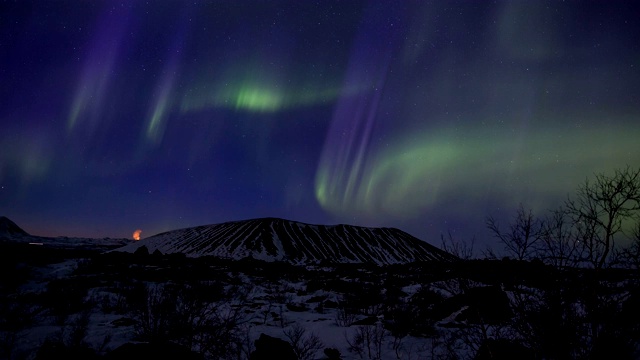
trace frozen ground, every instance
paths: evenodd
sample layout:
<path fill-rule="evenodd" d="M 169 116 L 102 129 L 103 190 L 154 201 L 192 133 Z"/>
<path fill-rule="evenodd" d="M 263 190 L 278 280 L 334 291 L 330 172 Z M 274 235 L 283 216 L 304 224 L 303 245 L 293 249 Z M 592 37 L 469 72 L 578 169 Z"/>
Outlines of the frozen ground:
<path fill-rule="evenodd" d="M 183 256 L 115 253 L 85 256 L 77 252 L 44 251 L 36 254 L 28 247 L 14 254 L 2 253 L 1 270 L 5 275 L 0 283 L 0 359 L 35 359 L 37 351 L 47 342 L 70 348 L 85 348 L 104 356 L 125 343 L 167 340 L 206 355 L 207 359 L 227 358 L 246 359 L 255 348 L 255 340 L 264 334 L 295 344 L 314 345 L 303 359 L 326 359 L 325 348 L 337 349 L 344 359 L 474 359 L 482 349 L 509 351 L 507 358 L 522 358 L 536 353 L 541 343 L 545 352 L 566 351 L 560 358 L 578 358 L 593 351 L 590 329 L 591 311 L 584 302 L 591 293 L 583 289 L 591 283 L 579 279 L 594 275 L 588 271 L 558 271 L 538 263 L 494 260 L 451 264 L 422 263 L 386 266 L 347 264 L 294 266 L 290 264 L 247 259 L 189 258 Z M 614 334 L 616 339 L 637 339 L 636 278 L 623 271 L 611 271 L 597 284 L 603 309 L 611 315 L 599 318 L 601 328 Z M 615 351 L 623 345 L 611 341 L 606 351 Z M 622 348 L 628 354 L 636 354 L 634 348 Z M 557 296 L 569 301 L 557 302 Z"/>
<path fill-rule="evenodd" d="M 86 259 L 70 259 L 60 262 L 31 267 L 29 279 L 19 286 L 16 292 L 24 299 L 43 298 L 34 302 L 34 307 L 26 312 L 33 314 L 29 324 L 16 331 L 15 343 L 12 348 L 12 358 L 31 359 L 35 357 L 36 351 L 46 340 L 81 344 L 104 354 L 128 342 L 141 341 L 139 328 L 136 322 L 140 320 L 139 315 L 126 303 L 130 301 L 120 290 L 133 283 L 121 274 L 96 273 L 91 269 L 85 269 L 90 261 Z M 303 339 L 318 338 L 321 344 L 311 359 L 325 359 L 323 349 L 334 348 L 339 350 L 343 359 L 356 359 L 372 357 L 385 359 L 406 358 L 427 358 L 431 351 L 432 341 L 419 337 L 405 336 L 401 339 L 395 337 L 382 326 L 384 319 L 381 310 L 377 309 L 375 324 L 366 326 L 338 324 L 339 310 L 335 305 L 344 301 L 344 293 L 320 289 L 308 290 L 307 279 L 285 280 L 265 279 L 254 272 L 248 273 L 227 270 L 225 275 L 233 285 L 226 285 L 227 290 L 240 284 L 247 292 L 241 303 L 234 299 L 224 299 L 219 306 L 235 305 L 240 307 L 241 317 L 239 326 L 252 343 L 263 333 L 275 337 L 287 340 L 292 328 L 299 326 L 304 329 Z M 351 348 L 349 342 L 355 345 L 357 334 L 364 329 L 374 329 L 380 340 L 367 340 L 362 345 L 362 354 Z M 358 271 L 337 278 L 344 283 L 366 281 L 358 277 L 368 272 Z M 63 312 L 46 309 L 48 298 L 55 303 L 68 301 L 77 305 L 69 307 L 62 305 Z M 147 265 L 141 266 L 147 275 L 166 270 L 166 265 Z M 163 282 L 150 281 L 144 277 L 134 282 L 150 288 L 166 286 Z M 422 287 L 417 284 L 409 284 L 402 288 L 408 298 Z M 316 267 L 317 274 L 326 274 L 331 279 L 334 269 L 330 267 Z M 80 287 L 86 287 L 81 303 L 74 300 Z M 353 314 L 351 321 L 363 320 L 372 316 Z M 55 290 L 51 284 L 61 282 L 63 289 Z M 60 298 L 53 298 L 55 291 Z"/>

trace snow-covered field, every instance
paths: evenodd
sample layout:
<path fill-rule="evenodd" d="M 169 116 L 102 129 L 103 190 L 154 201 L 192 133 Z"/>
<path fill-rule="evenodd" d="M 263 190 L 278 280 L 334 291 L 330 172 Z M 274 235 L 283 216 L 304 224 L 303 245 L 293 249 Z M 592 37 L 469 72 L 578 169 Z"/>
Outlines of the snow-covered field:
<path fill-rule="evenodd" d="M 36 359 L 38 354 L 82 349 L 96 358 L 106 357 L 124 344 L 170 342 L 200 354 L 206 359 L 248 359 L 263 335 L 282 339 L 302 359 L 474 359 L 487 352 L 511 358 L 524 358 L 545 352 L 563 351 L 561 358 L 581 358 L 594 351 L 594 338 L 589 327 L 593 310 L 585 303 L 584 286 L 574 284 L 584 274 L 555 272 L 537 263 L 501 261 L 480 261 L 463 264 L 421 263 L 387 266 L 348 264 L 294 266 L 287 263 L 162 255 L 115 253 L 87 255 L 76 251 L 42 251 L 36 256 L 29 246 L 13 255 L 2 254 L 4 276 L 0 285 L 0 359 Z M 609 286 L 599 301 L 613 309 L 611 318 L 601 321 L 600 332 L 612 331 L 619 338 L 633 338 L 638 330 L 632 306 L 635 282 L 624 273 L 613 273 L 611 280 L 598 286 Z M 269 358 L 287 358 L 281 353 L 270 353 Z M 618 343 L 607 343 L 613 349 L 621 348 Z M 562 348 L 568 342 L 572 347 Z"/>
<path fill-rule="evenodd" d="M 122 259 L 114 257 L 114 267 L 109 260 L 68 259 L 57 263 L 28 266 L 29 277 L 17 287 L 11 297 L 25 306 L 17 306 L 10 301 L 4 303 L 27 319 L 5 332 L 3 347 L 8 358 L 34 359 L 38 349 L 46 342 L 57 342 L 69 347 L 83 346 L 103 355 L 126 343 L 150 340 L 149 330 L 141 329 L 141 322 L 150 322 L 148 316 L 161 318 L 161 314 L 146 314 L 160 309 L 152 298 L 154 290 L 161 291 L 164 297 L 174 296 L 171 312 L 182 306 L 193 306 L 191 316 L 207 313 L 212 316 L 225 316 L 224 312 L 234 312 L 234 331 L 243 341 L 245 355 L 255 350 L 254 341 L 264 334 L 291 342 L 314 343 L 307 355 L 312 359 L 325 359 L 324 348 L 338 349 L 343 359 L 378 358 L 388 359 L 397 358 L 427 358 L 439 350 L 431 347 L 437 342 L 423 337 L 391 334 L 382 304 L 370 304 L 365 300 L 362 309 L 345 309 L 346 305 L 352 306 L 356 298 L 349 299 L 345 289 L 375 289 L 378 293 L 369 295 L 381 300 L 380 287 L 370 282 L 379 275 L 355 267 L 339 272 L 335 267 L 321 266 L 273 268 L 271 264 L 257 262 L 261 268 L 252 268 L 255 264 L 245 264 L 229 267 L 229 263 L 207 266 L 213 278 L 207 280 L 204 274 L 186 279 L 179 273 L 188 272 L 190 259 L 181 259 L 178 265 L 161 260 L 143 260 L 136 265 L 133 255 L 126 255 L 133 264 L 121 263 Z M 219 297 L 218 301 L 195 301 L 165 289 L 188 287 L 194 285 L 213 298 Z M 407 301 L 423 287 L 419 284 L 410 283 L 397 289 L 403 292 L 403 301 Z M 342 286 L 343 290 L 321 289 L 321 283 L 334 282 L 330 287 Z M 174 271 L 174 276 L 156 278 L 156 274 Z M 194 343 L 192 349 L 197 351 L 200 346 Z M 365 321 L 366 325 L 358 325 L 357 321 Z M 247 265 L 249 271 L 241 271 Z"/>

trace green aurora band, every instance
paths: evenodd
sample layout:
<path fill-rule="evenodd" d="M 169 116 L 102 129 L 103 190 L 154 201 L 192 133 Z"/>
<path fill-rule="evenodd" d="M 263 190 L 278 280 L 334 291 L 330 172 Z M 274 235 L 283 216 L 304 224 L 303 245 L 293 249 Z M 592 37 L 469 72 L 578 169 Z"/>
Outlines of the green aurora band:
<path fill-rule="evenodd" d="M 425 210 L 437 211 L 441 208 L 452 208 L 462 213 L 471 208 L 470 204 L 493 198 L 506 207 L 515 207 L 520 202 L 540 212 L 561 202 L 595 172 L 609 172 L 613 169 L 640 163 L 636 134 L 639 129 L 631 130 L 622 126 L 602 130 L 598 128 L 549 128 L 528 133 L 526 137 L 520 137 L 512 131 L 489 132 L 478 129 L 459 135 L 440 130 L 436 133 L 424 132 L 398 139 L 381 151 L 369 155 L 362 165 L 335 166 L 330 159 L 322 158 L 316 177 L 316 198 L 323 208 L 339 216 L 356 215 L 374 219 L 386 216 L 408 220 Z M 361 176 L 354 173 L 361 170 Z"/>
<path fill-rule="evenodd" d="M 204 110 L 208 108 L 228 108 L 245 111 L 263 113 L 274 112 L 299 107 L 311 106 L 332 101 L 341 96 L 347 96 L 358 91 L 349 89 L 344 90 L 340 87 L 327 88 L 323 89 L 318 88 L 284 89 L 274 84 L 262 84 L 249 81 L 227 86 L 217 86 L 214 91 L 208 92 L 204 91 L 186 96 L 182 100 L 180 109 L 183 113 Z"/>

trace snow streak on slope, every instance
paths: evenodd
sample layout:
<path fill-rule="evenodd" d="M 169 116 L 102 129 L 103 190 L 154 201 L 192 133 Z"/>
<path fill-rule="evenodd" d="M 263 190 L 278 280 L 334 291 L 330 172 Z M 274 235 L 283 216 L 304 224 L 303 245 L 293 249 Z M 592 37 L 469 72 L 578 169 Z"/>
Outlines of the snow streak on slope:
<path fill-rule="evenodd" d="M 285 261 L 295 264 L 306 264 L 327 261 L 335 263 L 374 263 L 379 265 L 405 263 L 417 261 L 453 261 L 455 257 L 398 229 L 390 228 L 370 228 L 346 225 L 336 225 L 332 226 L 314 225 L 274 218 L 264 218 L 188 228 L 162 233 L 125 246 L 114 251 L 132 252 L 145 245 L 151 253 L 158 249 L 162 254 L 183 253 L 190 257 L 213 256 L 239 259 L 249 257 L 269 261 Z"/>

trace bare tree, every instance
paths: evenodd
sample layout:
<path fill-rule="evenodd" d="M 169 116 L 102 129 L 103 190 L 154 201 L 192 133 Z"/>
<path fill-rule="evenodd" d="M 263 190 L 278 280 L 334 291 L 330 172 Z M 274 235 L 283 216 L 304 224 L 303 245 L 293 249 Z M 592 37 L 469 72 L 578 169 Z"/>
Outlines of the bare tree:
<path fill-rule="evenodd" d="M 579 246 L 580 242 L 567 211 L 564 207 L 553 211 L 547 216 L 542 224 L 540 239 L 540 254 L 543 260 L 548 264 L 557 268 L 563 268 L 577 266 L 582 256 L 582 252 L 583 248 Z"/>
<path fill-rule="evenodd" d="M 341 301 L 338 307 L 336 314 L 335 320 L 337 325 L 341 327 L 347 327 L 354 323 L 357 319 L 358 315 L 356 311 L 349 305 L 343 301 Z"/>
<path fill-rule="evenodd" d="M 318 351 L 323 348 L 323 344 L 319 337 L 312 333 L 308 335 L 305 328 L 298 324 L 295 324 L 290 327 L 283 330 L 285 336 L 289 341 L 298 359 L 303 360 L 308 360 L 313 359 Z"/>
<path fill-rule="evenodd" d="M 355 332 L 351 338 L 345 336 L 350 351 L 356 354 L 360 359 L 382 359 L 382 348 L 389 333 L 381 324 L 358 326 L 355 331 Z"/>
<path fill-rule="evenodd" d="M 245 303 L 246 292 L 231 293 L 232 298 L 228 298 L 213 302 L 204 301 L 199 295 L 198 289 L 186 285 L 164 284 L 146 285 L 141 303 L 134 305 L 134 318 L 136 322 L 135 327 L 138 337 L 143 340 L 154 341 L 172 341 L 205 355 L 209 358 L 224 359 L 235 358 L 247 352 L 246 343 L 246 335 L 243 327 L 245 320 L 242 307 L 237 305 Z"/>
<path fill-rule="evenodd" d="M 441 249 L 449 253 L 454 255 L 463 260 L 468 260 L 474 257 L 474 252 L 475 238 L 473 238 L 469 244 L 464 240 L 457 240 L 453 238 L 451 231 L 449 231 L 447 237 L 445 238 L 444 234 L 441 234 Z"/>
<path fill-rule="evenodd" d="M 617 234 L 624 232 L 623 224 L 632 220 L 640 210 L 640 168 L 635 170 L 627 166 L 627 168 L 615 170 L 613 175 L 609 176 L 603 173 L 596 174 L 593 182 L 587 179 L 577 192 L 575 197 L 567 199 L 565 206 L 573 221 L 580 238 L 581 243 L 586 253 L 586 259 L 596 270 L 604 267 L 615 243 L 615 238 Z"/>
<path fill-rule="evenodd" d="M 62 340 L 65 345 L 71 347 L 79 347 L 85 344 L 85 339 L 87 335 L 89 322 L 91 313 L 90 308 L 83 311 L 68 318 L 67 323 L 62 330 Z"/>
<path fill-rule="evenodd" d="M 627 267 L 635 269 L 640 271 L 640 219 L 638 219 L 634 228 L 631 235 L 631 241 L 630 245 L 622 250 L 622 257 L 624 262 Z"/>
<path fill-rule="evenodd" d="M 493 234 L 503 245 L 506 252 L 512 255 L 518 260 L 530 259 L 535 255 L 537 243 L 540 239 L 542 227 L 542 223 L 539 219 L 535 218 L 531 210 L 525 210 L 521 203 L 518 209 L 514 220 L 506 230 L 500 228 L 498 221 L 492 216 L 487 217 L 486 224 L 489 229 Z"/>
<path fill-rule="evenodd" d="M 177 292 L 160 285 L 147 285 L 142 290 L 144 293 L 140 299 L 136 298 L 140 303 L 134 304 L 135 333 L 142 339 L 152 341 L 164 340 L 168 338 L 171 328 L 170 323 L 176 305 L 177 297 Z"/>

